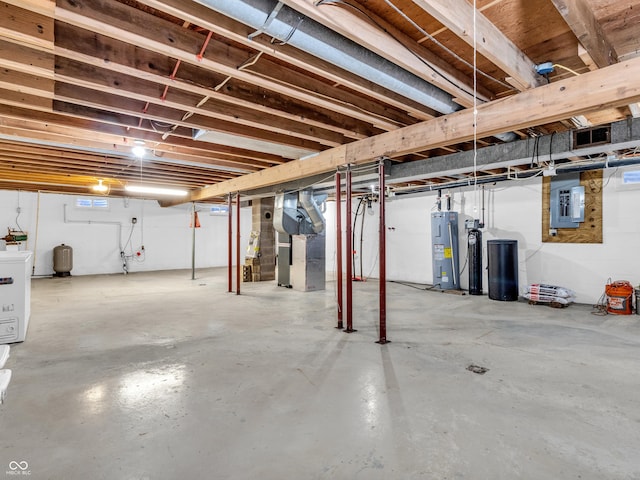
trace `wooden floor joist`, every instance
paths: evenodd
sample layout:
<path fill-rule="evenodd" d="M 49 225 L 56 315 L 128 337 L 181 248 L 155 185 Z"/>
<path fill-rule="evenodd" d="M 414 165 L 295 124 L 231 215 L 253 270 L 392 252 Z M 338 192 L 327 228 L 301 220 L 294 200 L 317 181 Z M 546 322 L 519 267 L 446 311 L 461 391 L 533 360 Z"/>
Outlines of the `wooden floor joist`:
<path fill-rule="evenodd" d="M 619 64 L 523 92 L 514 96 L 494 101 L 478 107 L 477 135 L 482 137 L 553 122 L 606 107 L 618 107 L 640 100 L 640 82 L 632 79 L 640 78 L 640 57 Z M 381 156 L 394 157 L 427 149 L 445 146 L 473 139 L 473 110 L 465 110 L 431 120 L 324 151 L 311 158 L 294 161 L 197 190 L 184 201 L 196 201 L 222 196 L 228 193 L 259 188 L 335 170 L 343 165 L 367 163 Z"/>

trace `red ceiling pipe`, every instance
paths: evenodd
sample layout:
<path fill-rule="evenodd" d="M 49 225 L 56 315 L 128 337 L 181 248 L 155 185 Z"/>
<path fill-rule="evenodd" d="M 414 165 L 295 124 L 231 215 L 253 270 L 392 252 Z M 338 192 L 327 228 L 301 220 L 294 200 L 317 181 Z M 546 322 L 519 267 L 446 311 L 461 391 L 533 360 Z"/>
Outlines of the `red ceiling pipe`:
<path fill-rule="evenodd" d="M 386 337 L 386 240 L 385 195 L 385 168 L 384 159 L 380 159 L 378 171 L 379 175 L 379 340 L 375 343 L 384 344 L 389 343 Z"/>
<path fill-rule="evenodd" d="M 342 256 L 342 224 L 341 201 L 341 175 L 339 171 L 337 171 L 335 176 L 336 184 L 336 245 L 337 267 L 336 271 L 337 287 L 337 316 L 338 320 L 336 328 L 343 329 L 343 276 L 342 267 L 343 263 Z"/>
<path fill-rule="evenodd" d="M 352 229 L 352 207 L 351 203 L 352 193 L 352 174 L 350 165 L 348 165 L 346 172 L 346 249 L 348 253 L 348 257 L 346 263 L 346 326 L 344 330 L 348 334 L 354 332 L 352 319 L 353 313 L 352 288 L 353 280 L 353 273 L 352 269 L 354 252 L 353 252 Z"/>
<path fill-rule="evenodd" d="M 233 205 L 232 196 L 230 193 L 228 196 L 228 293 L 231 293 L 233 290 L 233 281 L 232 277 L 233 261 L 233 242 L 232 238 L 233 220 Z"/>
<path fill-rule="evenodd" d="M 241 274 L 241 270 L 242 266 L 240 262 L 241 254 L 241 238 L 240 215 L 240 194 L 239 191 L 236 195 L 236 226 L 237 230 L 236 245 L 236 294 L 240 295 Z"/>

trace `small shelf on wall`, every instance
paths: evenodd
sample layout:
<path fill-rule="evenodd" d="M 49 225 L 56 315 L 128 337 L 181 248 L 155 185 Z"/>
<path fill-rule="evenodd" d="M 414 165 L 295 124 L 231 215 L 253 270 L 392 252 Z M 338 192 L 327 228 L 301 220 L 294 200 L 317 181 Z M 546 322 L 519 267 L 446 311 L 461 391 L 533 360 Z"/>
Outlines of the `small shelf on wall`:
<path fill-rule="evenodd" d="M 542 242 L 557 243 L 573 243 L 596 244 L 603 242 L 603 230 L 602 225 L 603 217 L 602 200 L 603 174 L 601 170 L 584 171 L 579 174 L 579 185 L 584 188 L 584 220 L 571 228 L 553 228 L 551 224 L 552 190 L 552 177 L 544 177 L 542 188 Z"/>

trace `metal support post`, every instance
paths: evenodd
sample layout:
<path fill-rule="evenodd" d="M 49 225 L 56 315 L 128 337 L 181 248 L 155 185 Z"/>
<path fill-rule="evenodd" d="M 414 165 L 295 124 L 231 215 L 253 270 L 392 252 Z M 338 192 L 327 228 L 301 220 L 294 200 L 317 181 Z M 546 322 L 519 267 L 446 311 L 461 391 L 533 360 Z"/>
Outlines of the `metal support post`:
<path fill-rule="evenodd" d="M 233 205 L 232 196 L 230 193 L 228 196 L 228 293 L 233 292 L 233 277 L 232 273 L 233 267 L 233 242 L 232 238 L 233 222 Z"/>
<path fill-rule="evenodd" d="M 241 270 L 242 266 L 240 262 L 241 256 L 241 241 L 240 208 L 240 194 L 239 191 L 236 195 L 236 227 L 237 231 L 236 244 L 236 294 L 240 296 L 241 284 Z"/>
<path fill-rule="evenodd" d="M 192 280 L 195 280 L 195 274 L 196 252 L 196 206 L 195 202 L 192 202 Z"/>
<path fill-rule="evenodd" d="M 335 176 L 336 180 L 336 246 L 337 266 L 336 270 L 337 290 L 337 317 L 338 319 L 336 328 L 343 329 L 343 274 L 342 267 L 343 263 L 342 254 L 342 243 L 343 239 L 342 234 L 342 223 L 341 200 L 341 176 L 339 171 L 337 171 Z"/>
<path fill-rule="evenodd" d="M 386 339 L 386 223 L 385 212 L 385 168 L 384 159 L 380 159 L 378 170 L 379 172 L 379 340 L 376 342 L 382 345 L 390 342 Z"/>
<path fill-rule="evenodd" d="M 349 164 L 346 171 L 346 249 L 348 253 L 346 264 L 346 327 L 344 331 L 347 333 L 355 332 L 352 319 L 353 315 L 353 300 L 352 295 L 353 273 L 352 269 L 354 252 L 353 252 L 352 229 L 352 207 L 351 203 L 352 197 L 352 172 Z"/>

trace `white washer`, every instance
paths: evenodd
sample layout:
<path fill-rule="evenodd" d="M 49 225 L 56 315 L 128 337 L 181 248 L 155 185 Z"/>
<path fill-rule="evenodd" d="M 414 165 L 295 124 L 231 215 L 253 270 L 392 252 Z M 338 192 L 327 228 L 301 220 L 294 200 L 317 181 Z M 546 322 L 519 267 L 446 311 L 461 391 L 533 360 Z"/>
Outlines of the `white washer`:
<path fill-rule="evenodd" d="M 33 253 L 28 251 L 0 251 L 0 344 L 4 344 L 25 341 L 30 316 L 31 292 L 31 274 Z"/>

